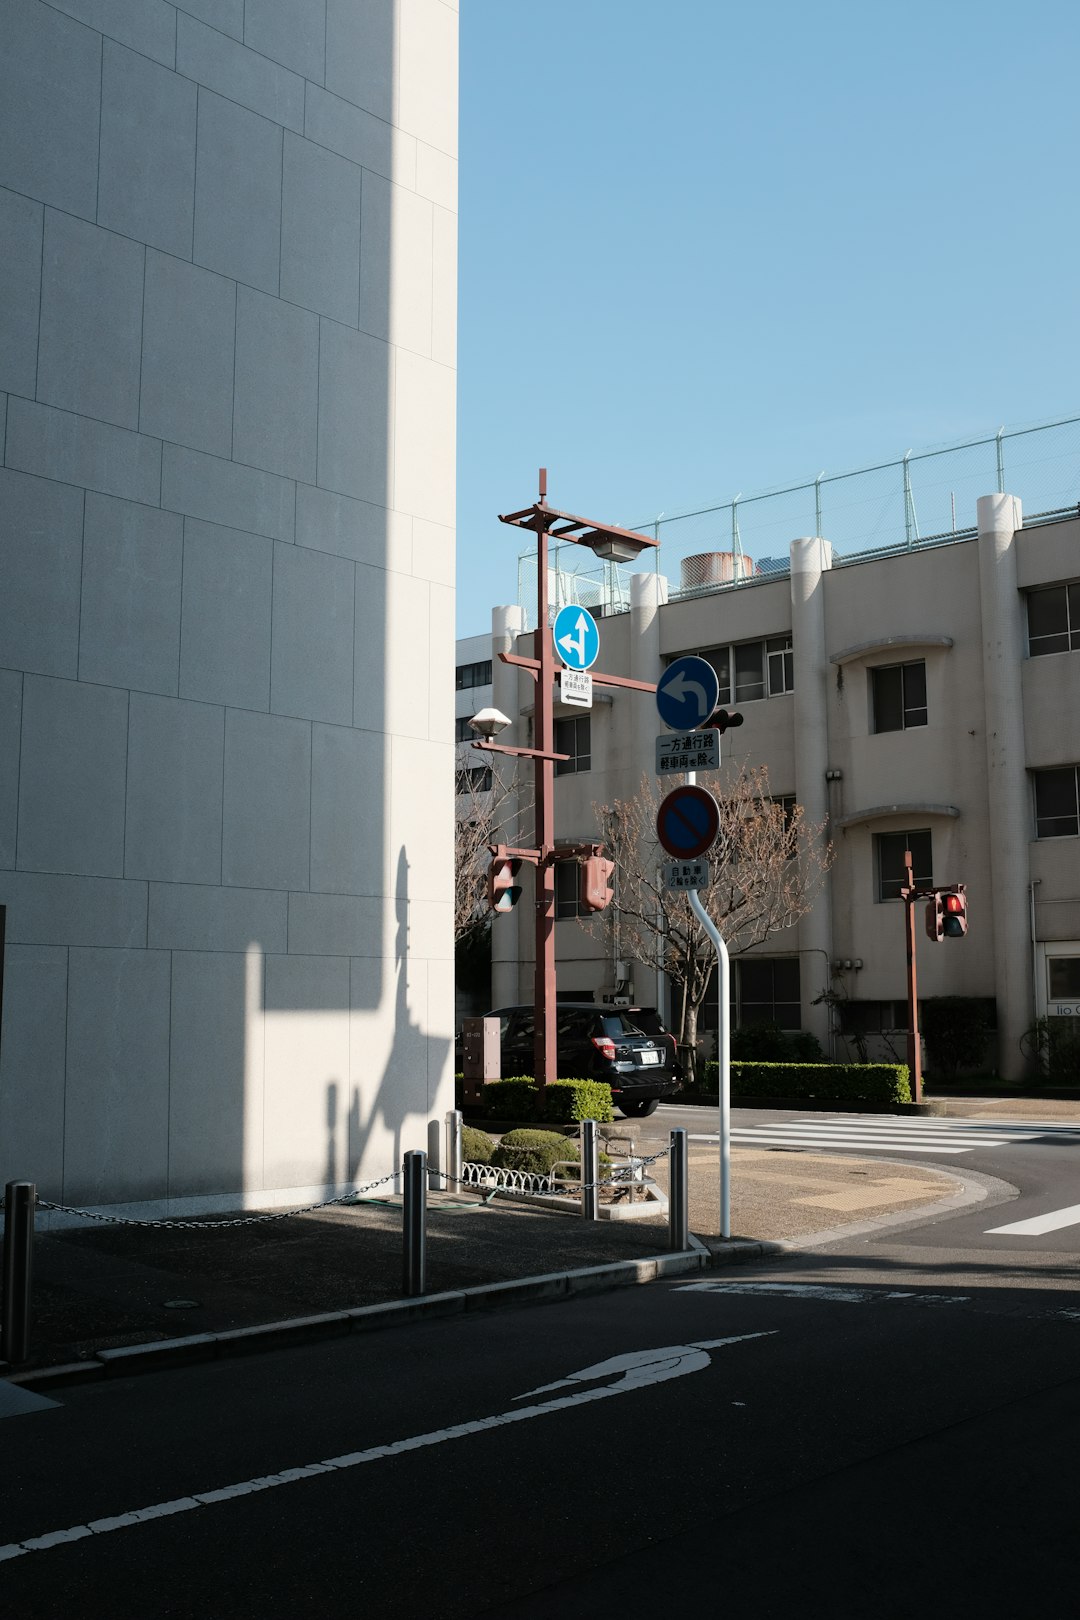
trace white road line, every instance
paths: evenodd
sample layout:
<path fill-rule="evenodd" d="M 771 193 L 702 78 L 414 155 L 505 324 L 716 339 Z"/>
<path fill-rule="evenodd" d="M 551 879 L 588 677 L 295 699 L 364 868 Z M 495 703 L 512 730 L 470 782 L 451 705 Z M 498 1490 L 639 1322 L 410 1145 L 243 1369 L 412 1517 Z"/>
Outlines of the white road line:
<path fill-rule="evenodd" d="M 764 1138 L 774 1135 L 789 1135 L 796 1134 L 837 1140 L 864 1139 L 899 1141 L 938 1142 L 971 1146 L 985 1145 L 989 1146 L 1004 1145 L 1011 1139 L 1003 1135 L 992 1137 L 973 1136 L 965 1132 L 930 1131 L 917 1133 L 884 1130 L 873 1126 L 847 1127 L 833 1127 L 818 1125 L 787 1124 L 781 1125 L 752 1127 L 740 1126 L 733 1127 L 733 1133 L 750 1134 Z"/>
<path fill-rule="evenodd" d="M 971 1296 L 921 1293 L 914 1291 L 881 1291 L 870 1287 L 815 1284 L 755 1282 L 743 1283 L 714 1280 L 702 1280 L 676 1286 L 673 1291 L 684 1292 L 689 1291 L 767 1297 L 783 1297 L 849 1303 L 876 1303 L 902 1300 L 917 1304 L 950 1305 L 970 1302 Z"/>
<path fill-rule="evenodd" d="M 58 1530 L 0 1547 L 0 1562 L 168 1516 L 185 1513 L 301 1480 L 346 1469 L 611 1397 L 709 1367 L 709 1351 L 777 1334 L 774 1329 L 666 1346 L 655 1350 L 620 1354 L 518 1398 L 523 1399 L 585 1381 L 622 1373 L 616 1381 L 565 1396 L 313 1463 Z"/>
<path fill-rule="evenodd" d="M 770 1146 L 816 1148 L 823 1151 L 830 1147 L 837 1151 L 845 1146 L 860 1151 L 869 1151 L 921 1153 L 955 1155 L 971 1152 L 969 1147 L 952 1147 L 930 1146 L 926 1144 L 901 1144 L 883 1141 L 854 1141 L 846 1144 L 835 1139 L 829 1140 L 812 1139 L 805 1137 L 780 1137 L 763 1140 L 750 1135 L 743 1137 L 733 1132 L 731 1140 L 735 1145 L 753 1147 Z"/>
<path fill-rule="evenodd" d="M 1034 1217 L 987 1230 L 986 1235 L 1025 1235 L 1032 1236 L 1044 1234 L 1067 1227 L 1080 1224 L 1080 1205 L 1074 1205 Z"/>

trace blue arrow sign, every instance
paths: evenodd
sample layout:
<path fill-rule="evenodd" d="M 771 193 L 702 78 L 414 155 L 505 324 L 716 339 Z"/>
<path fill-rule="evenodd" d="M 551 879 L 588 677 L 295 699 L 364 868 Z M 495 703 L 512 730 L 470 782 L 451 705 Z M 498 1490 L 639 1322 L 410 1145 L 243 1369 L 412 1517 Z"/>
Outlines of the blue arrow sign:
<path fill-rule="evenodd" d="M 565 606 L 556 615 L 552 632 L 556 654 L 569 669 L 583 671 L 588 669 L 595 663 L 599 650 L 599 632 L 595 621 L 587 609 L 576 606 Z"/>
<path fill-rule="evenodd" d="M 716 710 L 719 702 L 719 681 L 715 670 L 705 659 L 691 655 L 678 658 L 669 666 L 658 683 L 656 691 L 657 707 L 662 721 L 673 731 L 693 731 L 703 726 Z"/>

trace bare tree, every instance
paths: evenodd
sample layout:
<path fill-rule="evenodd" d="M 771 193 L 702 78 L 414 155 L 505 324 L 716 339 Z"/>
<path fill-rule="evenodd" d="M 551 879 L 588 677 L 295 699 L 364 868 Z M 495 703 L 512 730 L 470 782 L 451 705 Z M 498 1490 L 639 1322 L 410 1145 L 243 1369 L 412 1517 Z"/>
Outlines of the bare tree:
<path fill-rule="evenodd" d="M 489 845 L 497 843 L 520 844 L 522 819 L 525 808 L 513 778 L 505 779 L 485 765 L 458 768 L 455 808 L 455 884 L 454 937 L 456 946 L 482 929 L 489 920 L 486 892 L 490 860 Z"/>
<path fill-rule="evenodd" d="M 741 954 L 795 923 L 810 910 L 833 858 L 823 826 L 807 822 L 801 806 L 771 798 L 765 766 L 736 766 L 724 788 L 716 793 L 720 811 L 720 831 L 708 858 L 712 872 L 712 885 L 699 892 L 705 908 L 720 930 L 731 955 Z M 645 775 L 638 796 L 594 809 L 608 856 L 615 862 L 614 898 L 606 913 L 584 925 L 593 932 L 616 928 L 619 953 L 669 975 L 679 1000 L 675 1017 L 679 1042 L 692 1053 L 696 1050 L 698 1019 L 715 962 L 715 948 L 692 910 L 687 894 L 665 888 L 662 866 L 670 859 L 660 846 L 655 827 L 659 800 L 654 780 Z M 665 793 L 685 779 L 665 778 Z"/>

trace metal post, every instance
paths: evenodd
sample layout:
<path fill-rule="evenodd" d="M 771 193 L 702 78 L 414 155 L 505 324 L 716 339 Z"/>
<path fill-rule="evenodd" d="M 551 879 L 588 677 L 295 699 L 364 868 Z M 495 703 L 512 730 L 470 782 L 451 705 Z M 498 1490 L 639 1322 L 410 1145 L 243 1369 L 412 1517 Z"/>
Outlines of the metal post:
<path fill-rule="evenodd" d="M 582 1215 L 585 1220 L 595 1221 L 599 1219 L 599 1161 L 598 1128 L 596 1120 L 586 1119 L 581 1122 Z"/>
<path fill-rule="evenodd" d="M 5 1192 L 5 1225 L 3 1247 L 3 1301 L 0 1337 L 0 1357 L 13 1364 L 27 1361 L 30 1349 L 32 1267 L 36 1194 L 36 1185 L 30 1182 L 8 1182 Z"/>
<path fill-rule="evenodd" d="M 716 925 L 707 913 L 697 890 L 690 890 L 688 896 L 691 908 L 716 948 L 718 963 L 718 1027 L 717 1052 L 719 1063 L 720 1206 L 720 1236 L 730 1239 L 730 1060 L 730 967 L 727 947 Z"/>
<path fill-rule="evenodd" d="M 535 844 L 539 857 L 535 872 L 534 1053 L 535 1079 L 540 1090 L 557 1077 L 556 1036 L 555 892 L 554 833 L 554 763 L 550 757 L 534 758 Z M 534 746 L 548 756 L 553 752 L 553 686 L 555 666 L 551 629 L 548 623 L 548 531 L 554 520 L 542 517 L 537 525 L 537 624 L 534 637 L 534 655 L 539 664 L 535 689 L 534 722 Z M 542 467 L 539 474 L 539 507 L 547 506 L 547 470 Z"/>
<path fill-rule="evenodd" d="M 403 1293 L 408 1298 L 424 1295 L 426 1288 L 426 1153 L 415 1149 L 404 1154 L 403 1219 Z"/>
<path fill-rule="evenodd" d="M 447 1183 L 445 1173 L 442 1167 L 443 1155 L 443 1132 L 437 1120 L 431 1119 L 428 1123 L 427 1133 L 428 1177 L 428 1190 L 432 1192 L 442 1192 L 446 1190 Z"/>
<path fill-rule="evenodd" d="M 689 1247 L 688 1200 L 688 1136 L 685 1128 L 673 1128 L 670 1133 L 669 1222 L 669 1249 L 678 1252 L 684 1251 Z"/>
<path fill-rule="evenodd" d="M 918 1021 L 915 906 L 917 898 L 911 851 L 904 852 L 906 886 L 902 892 L 905 908 L 905 924 L 908 1014 L 907 1054 L 912 1100 L 920 1105 L 923 1100 L 921 1061 L 921 1045 Z"/>
<path fill-rule="evenodd" d="M 460 1110 L 452 1110 L 447 1112 L 445 1119 L 446 1129 L 446 1150 L 447 1174 L 451 1190 L 460 1191 L 462 1182 L 463 1158 L 462 1136 L 463 1118 Z"/>

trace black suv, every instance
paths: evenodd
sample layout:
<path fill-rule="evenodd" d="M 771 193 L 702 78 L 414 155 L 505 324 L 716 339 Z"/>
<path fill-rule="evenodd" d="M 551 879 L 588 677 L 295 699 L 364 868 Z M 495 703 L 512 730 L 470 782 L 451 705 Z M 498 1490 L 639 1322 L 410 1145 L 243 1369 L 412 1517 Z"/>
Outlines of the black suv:
<path fill-rule="evenodd" d="M 674 1042 L 659 1023 L 656 1036 L 648 1034 L 622 1009 L 588 1003 L 559 1002 L 556 1007 L 557 1070 L 560 1077 L 602 1080 L 611 1087 L 613 1101 L 625 1116 L 641 1117 L 653 1114 L 660 1099 L 671 1095 L 679 1089 L 679 1077 L 673 1066 Z M 501 1072 L 504 1077 L 532 1074 L 534 1065 L 534 1010 L 531 1005 L 500 1008 L 487 1015 L 500 1018 Z"/>

